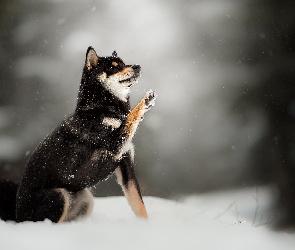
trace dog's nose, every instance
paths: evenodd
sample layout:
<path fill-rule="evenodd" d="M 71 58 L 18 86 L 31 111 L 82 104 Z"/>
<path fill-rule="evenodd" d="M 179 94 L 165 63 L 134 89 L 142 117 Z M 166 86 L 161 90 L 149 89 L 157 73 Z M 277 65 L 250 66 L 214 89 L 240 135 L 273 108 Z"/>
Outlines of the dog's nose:
<path fill-rule="evenodd" d="M 132 68 L 135 72 L 139 73 L 141 69 L 140 65 L 133 65 Z"/>

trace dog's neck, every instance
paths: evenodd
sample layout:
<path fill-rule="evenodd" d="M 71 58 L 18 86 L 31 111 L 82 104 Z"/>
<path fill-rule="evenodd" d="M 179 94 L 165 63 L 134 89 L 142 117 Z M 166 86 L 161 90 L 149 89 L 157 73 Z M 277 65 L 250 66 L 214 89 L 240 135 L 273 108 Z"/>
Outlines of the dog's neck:
<path fill-rule="evenodd" d="M 103 83 L 98 82 L 97 84 L 87 84 L 84 77 L 83 77 L 80 85 L 76 110 L 76 112 L 83 111 L 93 110 L 102 111 L 108 111 L 112 112 L 112 110 L 116 110 L 120 109 L 124 113 L 128 113 L 130 109 L 129 93 L 124 101 L 115 95 L 110 91 L 103 86 Z"/>
<path fill-rule="evenodd" d="M 113 81 L 107 78 L 106 73 L 103 73 L 97 77 L 98 82 L 103 85 L 105 89 L 106 89 L 122 101 L 125 102 L 127 102 L 128 96 L 129 98 L 130 88 L 118 82 L 118 80 Z"/>

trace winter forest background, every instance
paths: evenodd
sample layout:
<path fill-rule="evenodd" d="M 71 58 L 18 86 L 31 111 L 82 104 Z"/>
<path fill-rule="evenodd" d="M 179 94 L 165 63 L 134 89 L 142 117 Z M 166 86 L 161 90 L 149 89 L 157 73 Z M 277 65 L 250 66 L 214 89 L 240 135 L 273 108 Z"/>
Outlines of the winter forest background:
<path fill-rule="evenodd" d="M 128 63 L 141 64 L 143 72 L 141 81 L 132 89 L 131 100 L 134 106 L 148 89 L 155 89 L 159 95 L 155 108 L 147 115 L 135 137 L 136 153 L 136 170 L 143 194 L 175 199 L 186 195 L 212 191 L 268 185 L 272 188 L 273 198 L 281 216 L 280 221 L 283 226 L 295 224 L 295 84 L 294 80 L 295 56 L 295 6 L 292 1 L 282 0 L 240 1 L 220 0 L 144 1 L 40 0 L 36 1 L 2 0 L 0 11 L 0 177 L 18 181 L 30 154 L 42 139 L 68 114 L 74 111 L 86 49 L 91 44 L 101 56 L 111 55 L 113 49 Z M 96 196 L 121 195 L 120 187 L 111 178 L 96 187 Z"/>

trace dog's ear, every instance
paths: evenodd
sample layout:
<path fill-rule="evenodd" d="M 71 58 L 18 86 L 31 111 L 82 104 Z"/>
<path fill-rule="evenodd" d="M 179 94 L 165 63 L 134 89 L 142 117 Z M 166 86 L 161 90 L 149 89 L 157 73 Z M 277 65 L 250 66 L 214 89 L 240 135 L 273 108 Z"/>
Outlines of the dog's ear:
<path fill-rule="evenodd" d="M 117 53 L 118 52 L 114 51 L 113 50 L 112 57 L 117 57 Z"/>
<path fill-rule="evenodd" d="M 86 66 L 88 70 L 92 69 L 92 68 L 97 66 L 99 58 L 97 55 L 95 50 L 90 46 L 91 47 L 88 47 L 86 55 L 85 66 Z"/>

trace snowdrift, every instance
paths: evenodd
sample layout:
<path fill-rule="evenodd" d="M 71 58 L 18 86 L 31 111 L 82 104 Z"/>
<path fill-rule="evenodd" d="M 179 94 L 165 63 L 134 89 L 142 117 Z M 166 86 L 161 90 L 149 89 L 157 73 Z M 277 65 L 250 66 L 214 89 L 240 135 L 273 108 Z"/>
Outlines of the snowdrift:
<path fill-rule="evenodd" d="M 95 206 L 93 214 L 86 220 L 61 224 L 52 224 L 49 220 L 37 223 L 27 222 L 18 224 L 0 221 L 0 250 L 37 249 L 47 250 L 69 249 L 73 250 L 102 249 L 118 249 L 122 250 L 129 249 L 172 249 L 227 249 L 263 249 L 274 250 L 281 249 L 288 250 L 295 249 L 295 236 L 291 234 L 274 232 L 262 223 L 258 219 L 264 211 L 256 206 L 257 197 L 248 192 L 243 193 L 220 193 L 212 195 L 194 196 L 188 197 L 178 202 L 152 197 L 143 197 L 149 213 L 149 220 L 138 219 L 134 216 L 124 197 L 95 198 Z M 261 198 L 267 196 L 260 193 L 259 206 L 267 203 Z M 244 207 L 251 207 L 252 214 L 248 213 L 250 210 Z M 253 215 L 258 218 L 253 224 Z M 246 217 L 252 217 L 249 223 Z"/>

